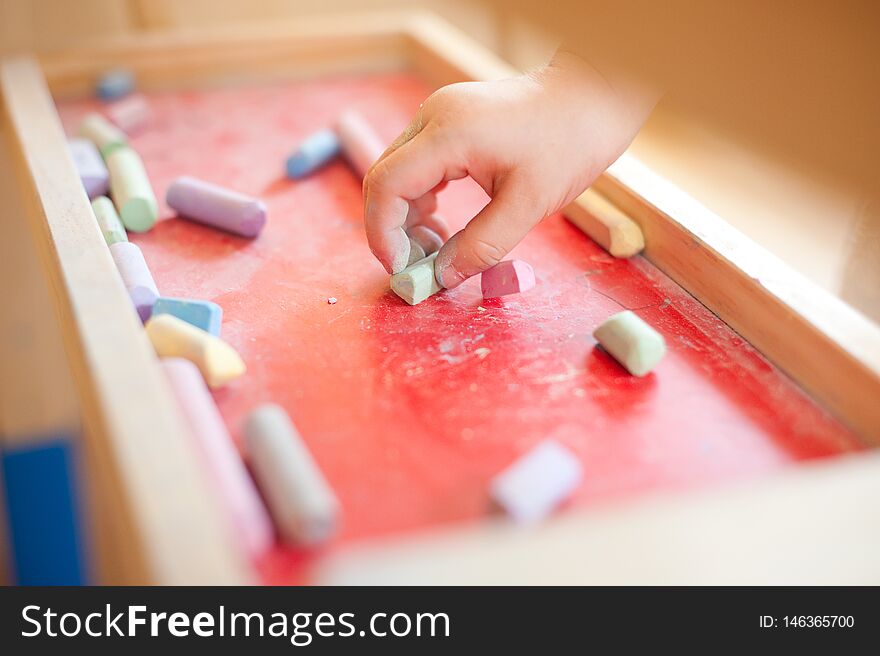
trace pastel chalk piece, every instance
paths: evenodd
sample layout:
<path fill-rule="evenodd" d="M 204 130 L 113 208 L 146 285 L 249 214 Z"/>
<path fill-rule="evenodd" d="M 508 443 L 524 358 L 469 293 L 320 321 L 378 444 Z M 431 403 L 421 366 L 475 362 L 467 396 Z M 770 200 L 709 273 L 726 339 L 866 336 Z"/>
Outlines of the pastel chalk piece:
<path fill-rule="evenodd" d="M 130 231 L 141 232 L 149 230 L 156 223 L 158 216 L 158 205 L 149 179 L 142 161 L 137 152 L 128 147 L 121 147 L 113 150 L 105 157 L 110 175 L 110 190 L 119 215 L 124 226 Z"/>
<path fill-rule="evenodd" d="M 353 110 L 342 113 L 335 125 L 335 130 L 338 137 L 342 152 L 359 177 L 363 178 L 376 160 L 382 155 L 386 147 L 370 125 L 362 115 Z"/>
<path fill-rule="evenodd" d="M 401 272 L 391 276 L 391 290 L 410 305 L 416 305 L 442 289 L 436 280 L 434 273 L 434 262 L 438 253 L 433 254 L 408 266 Z"/>
<path fill-rule="evenodd" d="M 438 251 L 443 245 L 443 240 L 436 232 L 422 225 L 417 225 L 408 229 L 407 232 L 411 243 L 417 243 L 424 252 L 426 256 Z"/>
<path fill-rule="evenodd" d="M 218 304 L 204 300 L 159 297 L 153 308 L 153 316 L 161 314 L 169 314 L 182 320 L 215 336 L 219 336 L 221 327 L 222 315 L 222 309 Z"/>
<path fill-rule="evenodd" d="M 244 551 L 252 556 L 260 555 L 270 547 L 273 539 L 273 530 L 271 520 L 252 479 L 228 431 L 225 423 L 196 365 L 182 358 L 164 358 L 161 362 L 164 372 L 200 450 L 204 464 L 224 509 L 228 513 L 231 537 L 241 542 Z"/>
<path fill-rule="evenodd" d="M 488 299 L 527 291 L 535 286 L 535 276 L 533 268 L 526 262 L 519 260 L 505 260 L 483 272 L 481 276 L 481 288 L 483 297 Z"/>
<path fill-rule="evenodd" d="M 228 344 L 219 338 L 186 322 L 170 314 L 160 314 L 150 318 L 146 323 L 145 330 L 157 354 L 161 357 L 177 357 L 184 358 L 194 363 L 199 369 L 208 385 L 212 388 L 220 387 L 245 373 L 246 367 L 238 353 Z"/>
<path fill-rule="evenodd" d="M 665 354 L 666 350 L 665 340 L 662 336 L 639 317 L 631 311 L 627 310 L 614 315 L 601 324 L 593 333 L 594 337 L 608 353 L 632 374 L 636 376 L 645 376 L 658 364 Z"/>
<path fill-rule="evenodd" d="M 150 108 L 145 98 L 139 94 L 134 94 L 112 103 L 104 109 L 104 113 L 110 121 L 127 134 L 135 132 L 146 124 L 150 117 Z"/>
<path fill-rule="evenodd" d="M 339 139 L 334 131 L 329 129 L 323 129 L 308 136 L 287 159 L 285 165 L 286 174 L 288 178 L 295 179 L 303 178 L 326 164 L 336 157 L 340 151 Z"/>
<path fill-rule="evenodd" d="M 407 264 L 408 266 L 425 258 L 427 254 L 420 244 L 411 238 L 410 239 L 410 252 Z"/>
<path fill-rule="evenodd" d="M 105 72 L 98 78 L 95 89 L 97 96 L 101 99 L 107 101 L 121 98 L 131 93 L 135 87 L 135 78 L 132 72 L 124 69 L 116 69 Z"/>
<path fill-rule="evenodd" d="M 93 112 L 86 115 L 78 127 L 78 135 L 89 140 L 94 144 L 105 159 L 115 149 L 127 146 L 127 137 L 121 130 L 112 124 L 102 115 Z"/>
<path fill-rule="evenodd" d="M 127 291 L 138 314 L 142 321 L 146 321 L 151 316 L 154 305 L 159 296 L 158 289 L 141 251 L 137 245 L 127 241 L 120 241 L 110 245 L 109 249 Z"/>
<path fill-rule="evenodd" d="M 543 519 L 572 494 L 581 482 L 583 474 L 580 460 L 566 448 L 554 440 L 546 440 L 520 458 L 491 480 L 490 494 L 494 502 L 505 511 L 515 522 L 523 524 L 533 524 Z"/>
<path fill-rule="evenodd" d="M 109 247 L 115 243 L 128 241 L 127 235 L 124 227 L 111 200 L 105 196 L 98 196 L 91 203 L 97 222 L 104 238 Z"/>
<path fill-rule="evenodd" d="M 258 199 L 200 180 L 185 176 L 173 181 L 166 193 L 166 203 L 182 217 L 245 237 L 254 238 L 260 233 L 266 223 L 267 213 L 265 204 Z"/>
<path fill-rule="evenodd" d="M 109 174 L 103 159 L 93 141 L 83 138 L 74 138 L 67 141 L 69 149 L 82 182 L 87 194 L 90 199 L 106 194 L 109 188 Z"/>
<path fill-rule="evenodd" d="M 313 547 L 328 540 L 337 531 L 339 520 L 339 503 L 307 447 L 283 408 L 273 404 L 267 404 L 258 407 L 249 414 L 244 425 L 245 447 L 252 469 L 266 500 L 281 536 L 288 543 Z"/>

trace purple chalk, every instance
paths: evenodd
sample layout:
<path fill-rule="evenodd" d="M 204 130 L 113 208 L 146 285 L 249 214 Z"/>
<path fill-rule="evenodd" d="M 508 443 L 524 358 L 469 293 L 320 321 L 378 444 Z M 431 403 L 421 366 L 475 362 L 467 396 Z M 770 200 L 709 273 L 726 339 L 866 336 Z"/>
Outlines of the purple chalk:
<path fill-rule="evenodd" d="M 178 177 L 169 187 L 166 194 L 166 203 L 183 217 L 246 237 L 256 237 L 265 225 L 266 219 L 266 207 L 262 201 L 191 177 Z"/>
<path fill-rule="evenodd" d="M 159 296 L 158 290 L 141 251 L 138 246 L 129 241 L 113 243 L 109 248 L 114 261 L 132 301 L 142 321 L 149 319 L 154 305 Z"/>
<path fill-rule="evenodd" d="M 89 199 L 93 199 L 98 196 L 107 194 L 109 185 L 109 174 L 102 158 L 96 147 L 90 140 L 82 138 L 74 138 L 68 140 L 69 149 Z"/>

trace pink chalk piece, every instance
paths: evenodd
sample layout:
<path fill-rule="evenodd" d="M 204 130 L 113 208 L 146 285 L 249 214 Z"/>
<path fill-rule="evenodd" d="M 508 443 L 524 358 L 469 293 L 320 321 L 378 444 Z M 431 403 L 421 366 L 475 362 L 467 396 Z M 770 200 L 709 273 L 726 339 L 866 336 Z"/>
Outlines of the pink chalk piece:
<path fill-rule="evenodd" d="M 386 148 L 382 141 L 362 115 L 352 109 L 343 113 L 336 122 L 335 128 L 343 153 L 357 174 L 363 178 L 372 165 L 382 154 Z"/>
<path fill-rule="evenodd" d="M 166 203 L 182 217 L 249 238 L 255 238 L 265 226 L 267 213 L 265 204 L 258 199 L 197 179 L 184 176 L 173 181 L 166 192 Z"/>
<path fill-rule="evenodd" d="M 201 374 L 195 364 L 182 358 L 162 358 L 162 367 L 196 441 L 208 474 L 224 509 L 228 512 L 230 534 L 234 539 L 239 540 L 244 552 L 252 557 L 258 556 L 266 551 L 273 543 L 273 528 L 266 508 L 262 502 L 256 487 L 232 439 Z"/>
<path fill-rule="evenodd" d="M 534 287 L 536 282 L 533 268 L 526 262 L 519 260 L 506 260 L 483 272 L 481 278 L 481 286 L 483 298 L 491 298 L 523 292 Z"/>
<path fill-rule="evenodd" d="M 145 98 L 137 93 L 111 103 L 105 108 L 104 112 L 108 119 L 123 131 L 128 134 L 135 132 L 146 124 L 150 117 L 150 108 Z"/>
<path fill-rule="evenodd" d="M 114 243 L 108 247 L 128 293 L 142 321 L 149 319 L 159 294 L 156 284 L 139 247 L 133 243 L 126 241 Z"/>

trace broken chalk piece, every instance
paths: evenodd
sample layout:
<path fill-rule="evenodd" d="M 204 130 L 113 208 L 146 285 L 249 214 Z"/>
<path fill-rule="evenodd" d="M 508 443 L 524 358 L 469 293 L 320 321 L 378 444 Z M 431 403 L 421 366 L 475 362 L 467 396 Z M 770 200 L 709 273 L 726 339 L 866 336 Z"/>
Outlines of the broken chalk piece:
<path fill-rule="evenodd" d="M 339 140 L 335 132 L 329 129 L 323 129 L 307 137 L 288 158 L 285 165 L 286 174 L 288 178 L 297 179 L 304 177 L 326 164 L 338 155 L 340 150 Z"/>
<path fill-rule="evenodd" d="M 191 361 L 198 367 L 208 385 L 213 388 L 219 387 L 245 373 L 246 367 L 238 353 L 226 342 L 170 314 L 161 314 L 150 317 L 145 326 L 146 332 L 151 341 L 156 352 L 161 357 L 181 357 Z"/>
<path fill-rule="evenodd" d="M 148 121 L 150 116 L 150 111 L 149 106 L 145 98 L 139 94 L 135 94 L 126 98 L 116 101 L 106 107 L 104 111 L 108 119 L 119 128 L 128 134 L 136 131 Z"/>
<path fill-rule="evenodd" d="M 214 302 L 203 300 L 159 297 L 153 308 L 153 316 L 160 314 L 169 314 L 182 320 L 215 336 L 219 336 L 221 327 L 222 315 L 222 308 Z"/>
<path fill-rule="evenodd" d="M 328 297 L 327 302 L 327 303 L 332 305 L 337 303 L 338 299 L 335 297 Z"/>
<path fill-rule="evenodd" d="M 438 251 L 443 245 L 443 240 L 436 232 L 422 225 L 417 225 L 406 230 L 410 240 L 410 244 L 415 243 L 419 245 L 424 252 L 426 256 Z"/>
<path fill-rule="evenodd" d="M 601 324 L 593 333 L 594 337 L 610 355 L 635 376 L 643 376 L 650 372 L 662 358 L 666 351 L 665 341 L 662 336 L 639 317 L 631 311 L 627 310 L 614 315 Z"/>
<path fill-rule="evenodd" d="M 142 232 L 149 230 L 155 223 L 158 217 L 158 206 L 152 187 L 141 158 L 134 150 L 128 147 L 122 147 L 112 150 L 106 158 L 110 176 L 110 190 L 122 223 L 129 231 Z"/>
<path fill-rule="evenodd" d="M 296 430 L 284 409 L 274 404 L 267 404 L 258 407 L 250 413 L 245 422 L 244 431 L 246 450 L 253 470 L 282 538 L 289 543 L 312 546 L 325 542 L 336 532 L 338 524 L 339 503 L 303 440 Z"/>
<path fill-rule="evenodd" d="M 401 272 L 391 276 L 391 290 L 410 305 L 416 305 L 442 289 L 436 280 L 434 273 L 434 262 L 438 253 L 433 254 L 408 266 Z"/>
<path fill-rule="evenodd" d="M 96 88 L 96 93 L 101 100 L 114 100 L 127 95 L 133 91 L 135 87 L 135 79 L 133 73 L 124 69 L 115 69 L 102 74 L 97 81 Z"/>
<path fill-rule="evenodd" d="M 120 242 L 127 242 L 128 240 L 126 232 L 111 200 L 105 196 L 99 196 L 92 201 L 91 205 L 101 232 L 108 246 Z"/>
<path fill-rule="evenodd" d="M 370 125 L 358 112 L 351 110 L 342 114 L 338 119 L 335 126 L 337 136 L 343 153 L 359 177 L 363 178 L 374 162 L 382 155 L 386 147 Z"/>
<path fill-rule="evenodd" d="M 535 286 L 535 276 L 533 268 L 526 262 L 519 260 L 505 260 L 483 272 L 481 276 L 481 286 L 483 298 L 491 298 L 523 292 Z"/>
<path fill-rule="evenodd" d="M 159 296 L 158 290 L 141 251 L 137 245 L 127 241 L 121 241 L 110 245 L 109 249 L 127 291 L 142 321 L 146 321 L 151 315 L 153 306 Z"/>
<path fill-rule="evenodd" d="M 184 176 L 173 180 L 166 193 L 166 203 L 182 217 L 249 238 L 256 237 L 266 224 L 266 208 L 263 202 L 254 198 L 213 184 L 189 177 Z"/>
<path fill-rule="evenodd" d="M 101 115 L 93 112 L 86 115 L 78 127 L 78 135 L 93 142 L 105 160 L 113 150 L 127 145 L 127 138 L 125 134 Z"/>
<path fill-rule="evenodd" d="M 492 479 L 490 486 L 491 498 L 518 523 L 528 524 L 540 521 L 571 495 L 582 480 L 582 467 L 580 461 L 569 450 L 553 440 L 545 440 Z"/>
<path fill-rule="evenodd" d="M 179 358 L 164 358 L 161 362 L 164 372 L 196 441 L 217 494 L 221 499 L 223 508 L 229 513 L 231 537 L 242 542 L 245 552 L 252 556 L 260 555 L 268 549 L 273 539 L 273 529 L 268 513 L 229 433 L 225 423 L 197 367 L 190 361 Z"/>
<path fill-rule="evenodd" d="M 408 266 L 425 258 L 427 254 L 420 244 L 411 238 L 409 239 L 410 245 L 410 252 L 407 266 Z"/>
<path fill-rule="evenodd" d="M 109 187 L 109 174 L 103 159 L 92 141 L 84 138 L 74 138 L 68 140 L 69 149 L 84 187 L 90 199 L 106 194 Z"/>

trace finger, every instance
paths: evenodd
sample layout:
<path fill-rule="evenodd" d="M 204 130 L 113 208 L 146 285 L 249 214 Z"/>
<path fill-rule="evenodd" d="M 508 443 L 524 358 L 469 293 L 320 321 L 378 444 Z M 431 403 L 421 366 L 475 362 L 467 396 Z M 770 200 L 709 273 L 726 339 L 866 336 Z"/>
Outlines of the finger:
<path fill-rule="evenodd" d="M 435 262 L 435 275 L 438 283 L 447 288 L 454 288 L 468 278 L 496 265 L 543 218 L 536 204 L 526 193 L 522 193 L 518 189 L 529 188 L 508 181 L 496 195 L 466 227 L 454 235 L 441 249 Z"/>
<path fill-rule="evenodd" d="M 434 231 L 423 225 L 417 225 L 407 229 L 407 233 L 412 241 L 418 244 L 427 255 L 439 251 L 443 244 L 443 239 Z"/>
<path fill-rule="evenodd" d="M 420 216 L 418 220 L 413 222 L 407 226 L 407 231 L 417 226 L 424 226 L 440 236 L 443 242 L 449 239 L 451 235 L 451 231 L 445 219 L 437 213 L 426 216 Z"/>

